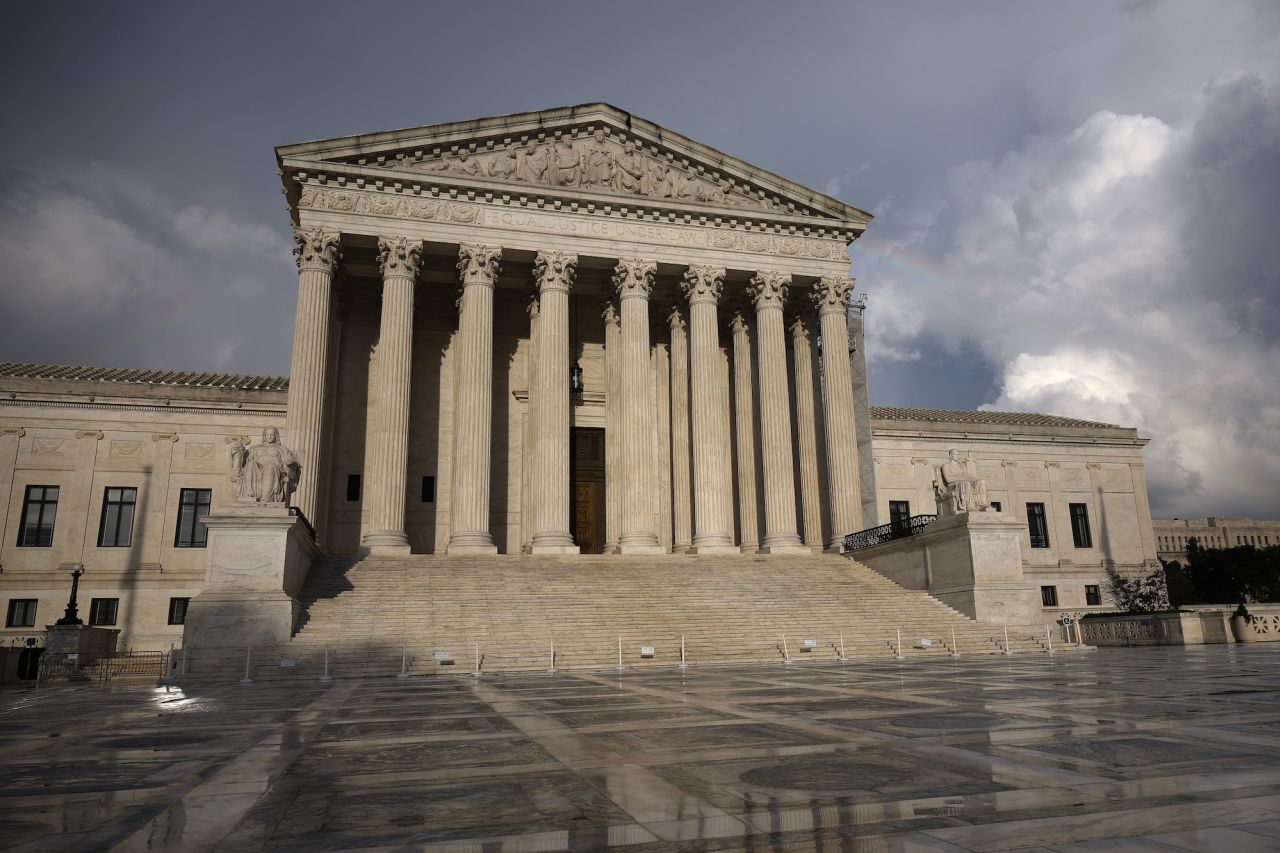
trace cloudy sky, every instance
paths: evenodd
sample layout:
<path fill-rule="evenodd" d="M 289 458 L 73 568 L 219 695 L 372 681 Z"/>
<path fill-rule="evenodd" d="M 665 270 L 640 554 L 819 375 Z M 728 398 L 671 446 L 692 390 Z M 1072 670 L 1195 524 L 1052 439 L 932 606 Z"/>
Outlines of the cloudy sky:
<path fill-rule="evenodd" d="M 838 2 L 332 3 L 29 3 L 7 8 L 0 54 L 0 359 L 281 373 L 288 369 L 295 276 L 272 147 L 284 143 L 599 100 L 609 102 L 877 214 L 853 252 L 853 272 L 868 299 L 873 403 L 1046 411 L 1136 426 L 1148 437 L 1148 479 L 1157 516 L 1228 514 L 1280 517 L 1280 12 L 1276 2 Z"/>

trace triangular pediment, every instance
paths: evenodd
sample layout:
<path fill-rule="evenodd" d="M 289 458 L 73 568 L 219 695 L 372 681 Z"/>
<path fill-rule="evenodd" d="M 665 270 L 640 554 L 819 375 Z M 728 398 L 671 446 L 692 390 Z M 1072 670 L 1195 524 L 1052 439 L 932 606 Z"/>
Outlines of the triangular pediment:
<path fill-rule="evenodd" d="M 593 104 L 280 146 L 276 151 L 283 169 L 342 172 L 395 181 L 434 181 L 485 193 L 507 192 L 581 198 L 603 204 L 634 202 L 697 213 L 785 221 L 860 232 L 872 217 L 866 212 L 606 104 Z"/>

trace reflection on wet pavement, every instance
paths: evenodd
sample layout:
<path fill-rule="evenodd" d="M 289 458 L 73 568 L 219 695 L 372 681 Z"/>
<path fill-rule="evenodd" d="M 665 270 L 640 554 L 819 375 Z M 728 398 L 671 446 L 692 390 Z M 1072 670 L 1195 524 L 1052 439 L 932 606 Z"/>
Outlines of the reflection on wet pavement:
<path fill-rule="evenodd" d="M 1115 649 L 1068 657 L 715 668 L 388 680 L 202 685 L 173 688 L 12 688 L 0 693 L 1 839 L 9 850 L 235 851 L 406 850 L 534 851 L 621 848 L 637 850 L 1280 850 L 1280 647 L 1267 646 Z"/>

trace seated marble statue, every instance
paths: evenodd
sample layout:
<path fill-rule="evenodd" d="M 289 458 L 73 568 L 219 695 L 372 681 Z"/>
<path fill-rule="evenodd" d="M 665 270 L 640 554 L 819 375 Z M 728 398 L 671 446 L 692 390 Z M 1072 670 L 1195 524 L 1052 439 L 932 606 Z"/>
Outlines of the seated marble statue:
<path fill-rule="evenodd" d="M 935 468 L 934 488 L 937 512 L 940 517 L 975 511 L 988 511 L 992 509 L 987 496 L 986 481 L 979 476 L 977 465 L 970 452 L 962 460 L 959 451 L 953 449 L 949 452 L 948 461 Z"/>
<path fill-rule="evenodd" d="M 294 454 L 280 442 L 278 430 L 273 427 L 266 427 L 260 443 L 247 448 L 241 440 L 235 439 L 230 446 L 231 462 L 230 477 L 236 497 L 241 501 L 263 503 L 285 503 L 296 488 L 300 472 L 300 467 Z"/>

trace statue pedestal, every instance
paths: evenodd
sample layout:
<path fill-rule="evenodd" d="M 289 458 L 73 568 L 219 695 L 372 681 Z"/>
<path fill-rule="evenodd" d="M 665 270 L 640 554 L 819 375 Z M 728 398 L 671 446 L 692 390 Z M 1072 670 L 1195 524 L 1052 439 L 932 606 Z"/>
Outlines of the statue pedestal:
<path fill-rule="evenodd" d="M 190 602 L 182 637 L 186 647 L 236 647 L 282 644 L 290 640 L 300 607 L 297 598 L 310 567 L 320 552 L 302 520 L 289 514 L 287 506 L 279 503 L 232 505 L 202 519 L 208 529 L 206 589 Z"/>
<path fill-rule="evenodd" d="M 1035 583 L 1026 579 L 1022 570 L 1021 545 L 1025 524 L 1003 513 L 977 512 L 940 517 L 919 534 L 851 552 L 849 556 L 907 588 L 923 590 L 967 616 L 983 622 L 1010 625 L 1033 625 L 1043 621 L 1041 603 Z"/>

